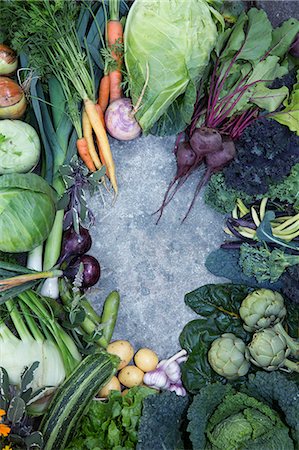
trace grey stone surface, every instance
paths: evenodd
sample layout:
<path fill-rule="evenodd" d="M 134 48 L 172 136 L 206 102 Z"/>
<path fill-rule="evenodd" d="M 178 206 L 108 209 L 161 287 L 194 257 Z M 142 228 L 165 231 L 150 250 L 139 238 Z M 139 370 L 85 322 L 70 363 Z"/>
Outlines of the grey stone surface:
<path fill-rule="evenodd" d="M 257 6 L 264 9 L 267 13 L 269 18 L 274 26 L 278 26 L 284 21 L 291 17 L 299 19 L 299 1 L 297 0 L 288 1 L 284 0 L 259 0 L 255 2 Z"/>
<path fill-rule="evenodd" d="M 100 311 L 105 297 L 112 289 L 118 289 L 121 295 L 121 305 L 114 339 L 121 338 L 130 340 L 136 349 L 142 346 L 147 346 L 156 350 L 160 357 L 171 355 L 179 348 L 178 337 L 184 325 L 191 319 L 197 317 L 184 304 L 184 294 L 206 283 L 221 281 L 208 273 L 204 266 L 205 257 L 223 241 L 222 217 L 204 205 L 203 199 L 199 198 L 187 221 L 182 226 L 179 221 L 185 213 L 193 194 L 199 175 L 198 171 L 167 207 L 160 223 L 156 225 L 156 218 L 151 214 L 159 207 L 168 184 L 175 172 L 176 164 L 172 151 L 174 138 L 161 138 L 150 136 L 126 143 L 113 142 L 112 147 L 116 162 L 120 194 L 114 206 L 103 206 L 100 194 L 92 198 L 90 204 L 96 216 L 96 226 L 91 230 L 93 239 L 92 253 L 101 261 L 102 274 L 97 290 L 92 293 L 93 302 Z M 105 197 L 108 203 L 108 197 L 106 192 Z"/>

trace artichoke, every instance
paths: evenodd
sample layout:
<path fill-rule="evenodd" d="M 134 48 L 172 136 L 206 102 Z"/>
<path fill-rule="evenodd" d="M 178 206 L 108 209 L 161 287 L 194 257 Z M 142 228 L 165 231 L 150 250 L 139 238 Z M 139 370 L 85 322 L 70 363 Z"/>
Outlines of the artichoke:
<path fill-rule="evenodd" d="M 288 355 L 290 354 L 290 350 L 284 337 L 278 333 L 272 328 L 267 328 L 254 334 L 253 338 L 248 347 L 250 355 L 250 361 L 257 366 L 269 371 L 276 370 L 284 366 L 292 370 L 299 372 L 299 365 L 287 359 Z"/>
<path fill-rule="evenodd" d="M 230 380 L 246 375 L 250 367 L 249 358 L 249 353 L 244 342 L 233 334 L 231 333 L 225 333 L 219 338 L 213 341 L 208 353 L 208 361 L 215 372 L 224 377 Z"/>
<path fill-rule="evenodd" d="M 281 322 L 286 315 L 286 309 L 284 304 L 284 300 L 280 293 L 267 289 L 259 289 L 247 295 L 241 304 L 239 312 L 241 317 L 244 322 L 243 326 L 245 330 L 251 332 L 271 327 L 273 327 L 274 331 L 279 334 L 285 339 L 286 343 L 292 354 L 298 357 L 299 353 L 299 343 L 287 334 Z"/>
<path fill-rule="evenodd" d="M 243 301 L 239 310 L 241 318 L 244 322 L 243 326 L 245 330 L 251 332 L 269 327 L 283 320 L 286 314 L 286 309 L 284 305 L 284 300 L 280 293 L 267 289 L 259 289 L 247 295 L 247 296 Z"/>

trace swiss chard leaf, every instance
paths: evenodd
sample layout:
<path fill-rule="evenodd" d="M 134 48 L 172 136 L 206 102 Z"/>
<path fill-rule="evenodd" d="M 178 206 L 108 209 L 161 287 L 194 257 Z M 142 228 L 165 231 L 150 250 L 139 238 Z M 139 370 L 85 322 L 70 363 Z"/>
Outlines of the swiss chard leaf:
<path fill-rule="evenodd" d="M 208 351 L 210 346 L 206 342 L 200 341 L 194 348 L 192 352 L 190 353 L 187 361 L 181 365 L 182 376 L 182 380 L 184 385 L 188 391 L 194 394 L 199 392 L 201 388 L 217 381 L 224 381 L 225 379 L 217 374 L 211 367 L 208 361 Z"/>
<path fill-rule="evenodd" d="M 230 284 L 209 284 L 201 287 L 185 295 L 185 303 L 198 314 L 205 317 L 216 318 L 220 319 L 229 316 L 232 320 L 239 321 L 240 317 L 238 312 L 240 304 L 250 290 L 247 286 Z"/>

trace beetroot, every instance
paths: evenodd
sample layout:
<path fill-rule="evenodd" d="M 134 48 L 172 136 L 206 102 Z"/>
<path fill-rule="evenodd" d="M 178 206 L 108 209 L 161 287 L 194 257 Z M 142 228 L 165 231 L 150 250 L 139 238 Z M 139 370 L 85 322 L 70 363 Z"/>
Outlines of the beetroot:
<path fill-rule="evenodd" d="M 185 221 L 189 214 L 202 187 L 208 182 L 212 174 L 222 170 L 223 168 L 233 160 L 236 154 L 235 146 L 233 140 L 227 137 L 223 137 L 223 143 L 222 148 L 220 151 L 212 153 L 208 153 L 205 158 L 206 166 L 206 171 L 204 175 L 199 182 L 196 188 L 193 199 L 187 212 L 182 221 L 183 222 Z"/>
<path fill-rule="evenodd" d="M 178 144 L 176 148 L 177 172 L 173 179 L 170 183 L 164 196 L 163 201 L 161 206 L 154 214 L 159 212 L 160 213 L 156 223 L 158 223 L 163 213 L 165 207 L 171 200 L 177 191 L 184 183 L 193 171 L 200 163 L 202 158 L 199 160 L 195 153 L 188 142 L 185 141 Z M 174 186 L 173 192 L 170 191 Z"/>
<path fill-rule="evenodd" d="M 219 132 L 215 129 L 210 128 L 206 127 L 202 127 L 200 128 L 196 128 L 193 133 L 190 139 L 190 144 L 193 150 L 197 156 L 204 156 L 210 153 L 217 152 L 222 149 L 222 138 Z"/>

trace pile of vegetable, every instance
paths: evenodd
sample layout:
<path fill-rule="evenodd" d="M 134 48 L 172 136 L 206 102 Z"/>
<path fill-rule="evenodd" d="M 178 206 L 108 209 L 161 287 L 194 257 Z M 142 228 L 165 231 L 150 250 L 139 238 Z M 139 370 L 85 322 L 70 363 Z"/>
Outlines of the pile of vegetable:
<path fill-rule="evenodd" d="M 202 0 L 150 0 L 92 2 L 69 0 L 4 0 L 1 5 L 0 84 L 0 449 L 5 450 L 31 449 L 50 450 L 137 448 L 141 450 L 273 448 L 294 449 L 298 447 L 299 386 L 298 296 L 299 292 L 299 137 L 298 95 L 299 21 L 291 18 L 274 29 L 264 11 L 233 2 Z M 179 351 L 165 360 L 149 347 L 136 350 L 128 340 L 112 340 L 120 305 L 120 295 L 115 289 L 107 295 L 100 315 L 89 302 L 89 289 L 101 281 L 101 263 L 89 253 L 93 246 L 89 228 L 96 222 L 87 199 L 98 191 L 103 195 L 118 194 L 116 170 L 108 136 L 121 140 L 133 140 L 142 134 L 177 134 L 174 151 L 178 170 L 168 187 L 158 214 L 157 222 L 174 195 L 197 169 L 205 167 L 183 221 L 187 218 L 202 187 L 206 185 L 205 202 L 227 215 L 225 232 L 229 239 L 206 259 L 206 267 L 215 274 L 229 278 L 233 283 L 203 286 L 185 295 L 185 303 L 198 315 L 180 332 Z"/>

